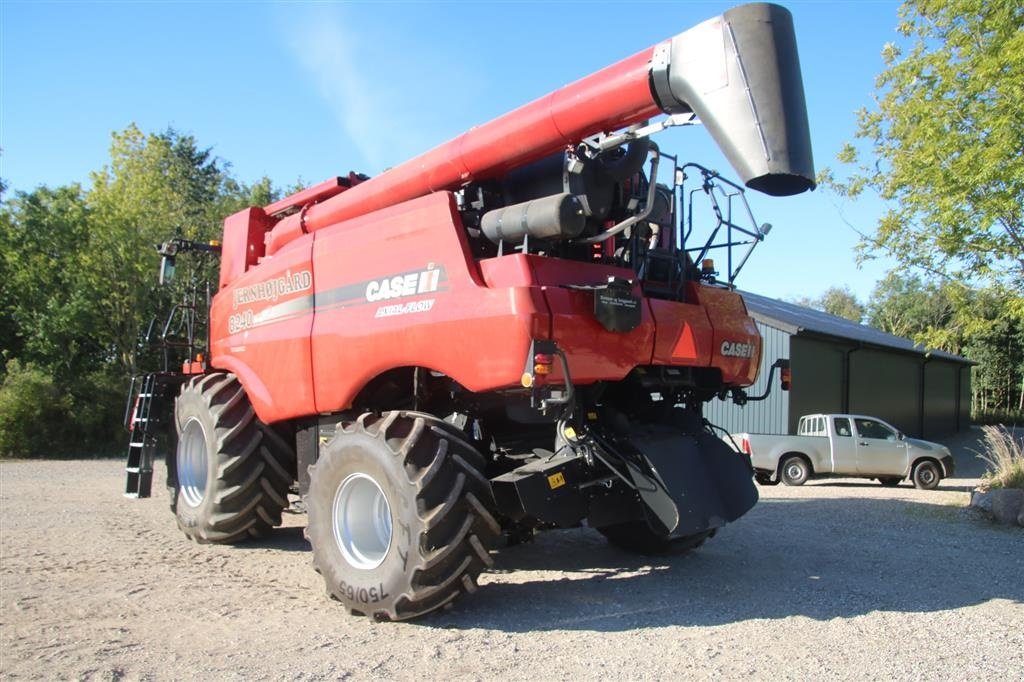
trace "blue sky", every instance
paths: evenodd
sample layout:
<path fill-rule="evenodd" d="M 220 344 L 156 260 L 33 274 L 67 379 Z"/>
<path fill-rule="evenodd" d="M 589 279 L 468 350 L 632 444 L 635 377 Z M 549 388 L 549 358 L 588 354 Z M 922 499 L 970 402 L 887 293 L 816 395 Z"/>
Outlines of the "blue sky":
<path fill-rule="evenodd" d="M 345 3 L 141 2 L 0 2 L 0 174 L 14 191 L 87 180 L 89 173 L 106 163 L 111 132 L 134 122 L 148 132 L 175 126 L 231 164 L 234 174 L 247 183 L 267 175 L 277 184 L 312 183 L 353 170 L 375 174 L 502 113 L 714 16 L 736 3 L 706 2 L 349 2 Z M 869 232 L 882 207 L 871 198 L 848 205 L 822 190 L 784 199 L 748 193 L 756 219 L 775 227 L 737 281 L 742 288 L 778 298 L 816 296 L 831 286 L 848 286 L 863 300 L 890 265 L 884 261 L 855 266 L 853 226 Z M 895 37 L 897 2 L 801 2 L 784 2 L 795 18 L 817 168 L 836 165 L 835 152 L 854 135 L 856 109 L 870 103 L 883 45 Z M 734 175 L 704 130 L 690 127 L 656 137 L 663 150 Z"/>

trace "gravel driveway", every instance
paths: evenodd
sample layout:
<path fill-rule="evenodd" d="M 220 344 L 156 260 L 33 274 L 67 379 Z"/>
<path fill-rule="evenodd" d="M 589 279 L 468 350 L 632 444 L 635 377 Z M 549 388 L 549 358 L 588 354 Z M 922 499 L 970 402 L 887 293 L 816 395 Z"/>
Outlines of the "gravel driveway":
<path fill-rule="evenodd" d="M 413 623 L 379 624 L 349 616 L 325 595 L 302 534 L 304 516 L 291 514 L 268 541 L 236 547 L 193 545 L 177 531 L 160 480 L 153 500 L 123 499 L 122 462 L 106 461 L 7 461 L 0 463 L 0 677 L 112 679 L 529 679 L 806 678 L 1022 679 L 1024 668 L 1024 531 L 989 525 L 964 510 L 972 478 L 951 479 L 932 493 L 850 479 L 813 482 L 801 488 L 761 487 L 762 501 L 747 515 L 693 554 L 650 560 L 609 548 L 596 532 L 580 529 L 541 534 L 535 543 L 500 550 L 495 571 L 482 576 L 479 591 L 447 611 Z M 953 443 L 962 475 L 976 476 L 979 468 L 962 439 Z"/>

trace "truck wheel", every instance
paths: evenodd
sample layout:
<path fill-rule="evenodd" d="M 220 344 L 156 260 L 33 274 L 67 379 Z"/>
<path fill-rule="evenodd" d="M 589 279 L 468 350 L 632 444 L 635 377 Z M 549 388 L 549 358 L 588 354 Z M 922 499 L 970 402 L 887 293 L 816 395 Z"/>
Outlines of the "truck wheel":
<path fill-rule="evenodd" d="M 799 486 L 804 484 L 808 479 L 810 475 L 810 469 L 806 460 L 799 456 L 791 456 L 783 459 L 780 469 L 780 477 L 783 483 L 789 486 Z"/>
<path fill-rule="evenodd" d="M 625 550 L 645 555 L 656 555 L 671 552 L 684 553 L 700 547 L 704 542 L 715 534 L 716 528 L 689 536 L 674 538 L 656 533 L 645 521 L 630 521 L 597 528 L 600 533 L 606 537 L 610 544 Z"/>
<path fill-rule="evenodd" d="M 340 425 L 336 436 L 322 447 L 317 463 L 310 468 L 307 536 L 313 547 L 314 565 L 324 578 L 328 594 L 343 603 L 350 612 L 383 620 L 405 620 L 446 606 L 463 593 L 475 591 L 478 574 L 494 564 L 489 552 L 502 532 L 492 513 L 493 501 L 489 483 L 482 472 L 486 462 L 457 429 L 430 415 L 399 411 L 361 415 L 356 422 Z"/>
<path fill-rule="evenodd" d="M 926 460 L 918 463 L 913 469 L 912 480 L 916 488 L 926 490 L 933 490 L 937 487 L 941 479 L 941 475 L 938 467 L 934 462 Z"/>
<path fill-rule="evenodd" d="M 902 479 L 901 477 L 893 476 L 884 476 L 877 479 L 881 485 L 888 487 L 894 487 L 898 486 Z"/>
<path fill-rule="evenodd" d="M 179 527 L 189 537 L 201 543 L 231 543 L 262 536 L 271 528 L 281 524 L 281 512 L 287 505 L 287 494 L 294 477 L 294 452 L 280 435 L 257 419 L 243 388 L 232 374 L 215 373 L 196 377 L 184 384 L 175 404 L 175 415 L 178 443 L 174 459 L 168 458 L 168 484 L 172 510 L 176 515 Z"/>

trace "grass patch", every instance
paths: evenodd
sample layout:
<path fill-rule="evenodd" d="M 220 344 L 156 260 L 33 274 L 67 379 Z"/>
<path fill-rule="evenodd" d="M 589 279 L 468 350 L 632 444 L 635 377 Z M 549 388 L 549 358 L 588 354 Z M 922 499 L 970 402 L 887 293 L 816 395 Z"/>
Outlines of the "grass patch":
<path fill-rule="evenodd" d="M 1024 488 L 1024 443 L 1016 428 L 1012 430 L 1002 425 L 982 427 L 984 435 L 983 446 L 985 451 L 978 453 L 978 457 L 986 462 L 988 469 L 982 476 L 981 487 L 987 489 Z"/>

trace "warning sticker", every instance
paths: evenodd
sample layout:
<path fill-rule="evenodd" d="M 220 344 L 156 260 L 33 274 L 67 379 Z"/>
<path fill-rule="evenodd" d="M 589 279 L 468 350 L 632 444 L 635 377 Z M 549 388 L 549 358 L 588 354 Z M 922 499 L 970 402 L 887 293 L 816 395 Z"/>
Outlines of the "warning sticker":
<path fill-rule="evenodd" d="M 548 476 L 549 485 L 551 489 L 555 489 L 565 485 L 566 481 L 564 475 L 560 472 L 553 474 Z"/>

